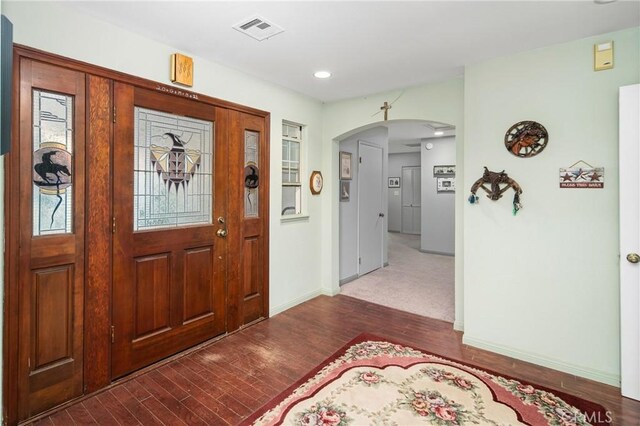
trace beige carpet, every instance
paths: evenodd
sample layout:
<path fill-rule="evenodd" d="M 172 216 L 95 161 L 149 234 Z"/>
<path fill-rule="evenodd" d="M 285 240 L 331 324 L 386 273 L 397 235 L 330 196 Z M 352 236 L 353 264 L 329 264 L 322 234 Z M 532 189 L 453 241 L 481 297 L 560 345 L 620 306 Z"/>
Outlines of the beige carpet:
<path fill-rule="evenodd" d="M 450 322 L 454 322 L 454 257 L 423 253 L 419 251 L 420 236 L 394 233 L 388 233 L 389 247 L 389 266 L 372 272 L 342 286 L 341 294 L 428 317 L 439 319 Z"/>

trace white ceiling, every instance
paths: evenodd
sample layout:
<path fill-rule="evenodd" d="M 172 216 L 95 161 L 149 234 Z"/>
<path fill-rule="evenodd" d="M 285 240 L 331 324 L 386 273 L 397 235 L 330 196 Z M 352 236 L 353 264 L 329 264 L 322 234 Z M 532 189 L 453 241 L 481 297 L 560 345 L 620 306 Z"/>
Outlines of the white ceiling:
<path fill-rule="evenodd" d="M 464 65 L 575 39 L 640 25 L 640 1 L 619 1 L 609 4 L 596 4 L 590 0 L 575 1 L 347 1 L 250 2 L 210 1 L 206 2 L 166 1 L 92 1 L 64 3 L 98 18 L 170 45 L 182 52 L 206 58 L 323 101 L 332 101 L 442 80 L 462 75 Z M 261 43 L 234 30 L 232 26 L 257 14 L 284 28 L 284 32 Z M 333 78 L 318 81 L 312 74 L 320 69 L 333 71 Z"/>

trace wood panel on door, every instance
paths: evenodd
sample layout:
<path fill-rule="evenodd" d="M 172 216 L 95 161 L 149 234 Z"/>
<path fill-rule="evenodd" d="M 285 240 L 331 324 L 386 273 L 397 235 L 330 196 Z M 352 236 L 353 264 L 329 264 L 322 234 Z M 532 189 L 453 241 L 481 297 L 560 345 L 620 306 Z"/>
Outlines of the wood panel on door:
<path fill-rule="evenodd" d="M 14 222 L 19 228 L 18 298 L 19 302 L 18 332 L 17 405 L 18 418 L 23 419 L 82 394 L 83 374 L 84 216 L 85 74 L 22 58 L 20 62 L 19 115 L 19 147 L 10 157 L 11 168 L 16 171 L 8 190 L 19 200 L 18 215 Z"/>
<path fill-rule="evenodd" d="M 267 122 L 263 117 L 235 111 L 230 111 L 231 171 L 230 205 L 233 210 L 241 213 L 230 217 L 230 252 L 238 254 L 237 260 L 231 259 L 229 279 L 229 331 L 234 330 L 259 319 L 268 317 L 268 244 L 269 150 Z"/>
<path fill-rule="evenodd" d="M 211 105 L 158 93 L 116 82 L 113 89 L 116 111 L 114 157 L 114 249 L 112 377 L 118 377 L 225 332 L 225 292 L 227 249 L 226 238 L 215 233 L 226 228 L 229 159 L 223 131 L 226 113 Z"/>

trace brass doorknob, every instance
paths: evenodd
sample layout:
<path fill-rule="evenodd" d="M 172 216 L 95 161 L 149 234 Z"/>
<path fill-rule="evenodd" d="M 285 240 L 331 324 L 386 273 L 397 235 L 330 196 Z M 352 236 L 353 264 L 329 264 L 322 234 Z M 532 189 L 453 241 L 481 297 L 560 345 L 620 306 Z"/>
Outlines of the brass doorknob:
<path fill-rule="evenodd" d="M 640 261 L 640 255 L 639 255 L 636 253 L 629 253 L 626 257 L 627 261 L 631 263 L 639 263 Z"/>
<path fill-rule="evenodd" d="M 226 229 L 218 229 L 216 235 L 217 233 L 217 236 L 222 238 L 226 237 L 228 233 Z"/>

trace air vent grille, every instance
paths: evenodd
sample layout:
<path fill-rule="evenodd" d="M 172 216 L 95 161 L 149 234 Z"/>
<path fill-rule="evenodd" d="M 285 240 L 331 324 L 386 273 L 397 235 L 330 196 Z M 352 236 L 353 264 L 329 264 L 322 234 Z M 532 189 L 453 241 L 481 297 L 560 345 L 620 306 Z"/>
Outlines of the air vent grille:
<path fill-rule="evenodd" d="M 254 16 L 244 20 L 240 23 L 232 27 L 240 32 L 260 41 L 270 38 L 284 31 L 284 29 L 262 17 L 258 16 Z"/>

